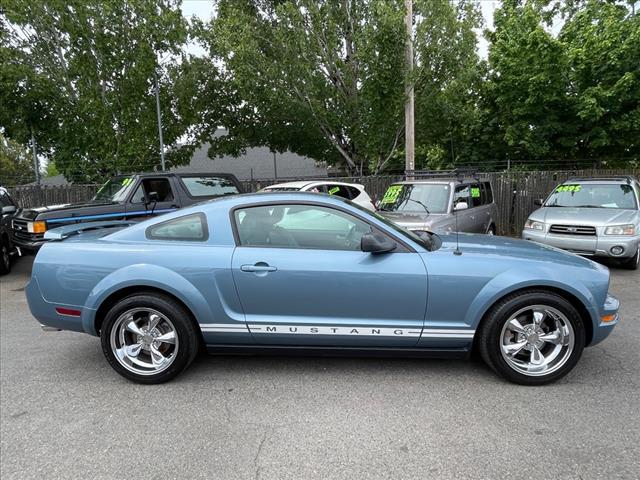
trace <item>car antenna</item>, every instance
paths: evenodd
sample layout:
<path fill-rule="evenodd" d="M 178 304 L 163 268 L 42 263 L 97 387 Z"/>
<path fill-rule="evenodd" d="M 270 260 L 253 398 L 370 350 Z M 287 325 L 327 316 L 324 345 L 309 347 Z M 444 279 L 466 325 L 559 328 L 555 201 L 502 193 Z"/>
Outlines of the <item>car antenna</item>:
<path fill-rule="evenodd" d="M 463 255 L 459 248 L 459 242 L 458 219 L 458 212 L 459 211 L 455 210 L 455 204 L 454 207 L 455 228 L 456 242 L 456 248 L 453 253 L 454 255 L 458 256 Z M 463 174 L 463 172 L 457 169 L 455 171 L 456 178 L 459 184 L 461 183 L 460 179 Z M 454 201 L 455 199 L 455 189 L 454 191 Z"/>

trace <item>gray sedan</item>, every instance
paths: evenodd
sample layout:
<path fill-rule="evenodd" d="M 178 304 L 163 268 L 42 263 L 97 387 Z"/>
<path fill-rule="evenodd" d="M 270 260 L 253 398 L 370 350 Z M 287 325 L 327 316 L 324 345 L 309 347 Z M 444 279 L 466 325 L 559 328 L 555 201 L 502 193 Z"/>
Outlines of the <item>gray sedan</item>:
<path fill-rule="evenodd" d="M 553 246 L 585 256 L 614 258 L 620 260 L 626 268 L 637 269 L 640 264 L 640 184 L 632 177 L 609 177 L 605 178 L 571 179 L 556 187 L 544 202 L 540 201 L 541 208 L 533 212 L 525 223 L 521 238 Z"/>

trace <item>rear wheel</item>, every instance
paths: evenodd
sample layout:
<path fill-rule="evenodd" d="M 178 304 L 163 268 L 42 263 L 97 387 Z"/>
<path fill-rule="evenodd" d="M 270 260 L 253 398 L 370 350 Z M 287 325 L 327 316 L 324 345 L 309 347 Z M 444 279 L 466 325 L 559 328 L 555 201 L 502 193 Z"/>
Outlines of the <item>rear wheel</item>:
<path fill-rule="evenodd" d="M 171 299 L 161 295 L 147 293 L 126 297 L 111 308 L 106 315 L 101 332 L 101 341 L 103 352 L 111 366 L 121 375 L 128 379 L 139 383 L 152 384 L 165 382 L 173 378 L 189 366 L 197 354 L 199 346 L 199 336 L 190 314 L 180 305 Z"/>
<path fill-rule="evenodd" d="M 639 246 L 634 256 L 622 262 L 622 266 L 625 268 L 632 270 L 637 270 L 640 266 L 640 248 Z"/>
<path fill-rule="evenodd" d="M 11 269 L 11 259 L 8 242 L 3 241 L 0 245 L 0 274 L 4 275 L 10 273 Z"/>
<path fill-rule="evenodd" d="M 480 331 L 479 344 L 481 354 L 486 363 L 496 372 L 511 382 L 526 385 L 540 385 L 550 383 L 564 376 L 575 366 L 581 355 L 585 344 L 585 329 L 577 310 L 563 297 L 549 292 L 539 291 L 526 291 L 511 295 L 500 301 L 489 311 Z"/>
<path fill-rule="evenodd" d="M 496 229 L 494 224 L 490 225 L 486 233 L 488 235 L 492 236 L 496 234 Z"/>

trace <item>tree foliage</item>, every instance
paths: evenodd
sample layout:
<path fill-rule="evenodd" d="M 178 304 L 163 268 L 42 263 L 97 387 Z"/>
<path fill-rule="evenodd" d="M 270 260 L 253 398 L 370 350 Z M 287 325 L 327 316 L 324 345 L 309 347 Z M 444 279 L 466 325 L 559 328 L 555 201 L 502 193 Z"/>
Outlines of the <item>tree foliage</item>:
<path fill-rule="evenodd" d="M 494 14 L 495 31 L 486 33 L 490 43 L 487 80 L 483 82 L 477 123 L 472 129 L 471 140 L 475 140 L 475 146 L 467 149 L 468 159 L 486 158 L 491 166 L 491 151 L 495 160 L 509 159 L 539 166 L 552 166 L 559 162 L 568 166 L 572 162 L 591 165 L 624 165 L 640 156 L 640 19 L 623 2 L 590 0 L 574 0 L 570 2 L 530 1 L 508 0 Z M 548 28 L 553 19 L 563 23 L 558 35 L 554 35 Z"/>
<path fill-rule="evenodd" d="M 159 152 L 154 93 L 154 71 L 159 75 L 164 140 L 169 145 L 175 144 L 193 121 L 192 116 L 182 117 L 176 106 L 173 86 L 168 77 L 187 37 L 187 25 L 176 0 L 50 0 L 39 2 L 28 0 L 4 0 L 2 15 L 3 41 L 0 91 L 3 107 L 0 121 L 8 135 L 21 142 L 33 131 L 42 153 L 49 157 L 67 178 L 84 181 L 97 179 L 117 171 L 148 170 L 159 164 Z M 176 155 L 174 161 L 185 160 Z M 159 65 L 162 58 L 169 58 Z"/>
<path fill-rule="evenodd" d="M 462 3 L 457 7 L 445 0 L 415 1 L 415 32 L 416 70 L 410 78 L 404 66 L 404 9 L 402 1 L 364 0 L 325 1 L 305 0 L 268 1 L 220 0 L 217 4 L 217 17 L 202 29 L 202 38 L 221 65 L 220 77 L 225 86 L 226 110 L 221 113 L 230 135 L 211 139 L 214 152 L 237 153 L 248 146 L 267 145 L 278 152 L 286 149 L 340 166 L 353 173 L 378 172 L 392 165 L 403 141 L 404 123 L 403 113 L 405 80 L 414 82 L 417 97 L 429 105 L 428 98 L 438 99 L 451 94 L 453 74 L 468 67 L 468 58 L 475 56 L 474 43 L 469 41 L 478 18 L 468 3 Z"/>
<path fill-rule="evenodd" d="M 10 186 L 33 182 L 35 179 L 33 158 L 29 151 L 17 142 L 11 139 L 6 137 L 0 133 L 0 185 L 5 186 Z"/>

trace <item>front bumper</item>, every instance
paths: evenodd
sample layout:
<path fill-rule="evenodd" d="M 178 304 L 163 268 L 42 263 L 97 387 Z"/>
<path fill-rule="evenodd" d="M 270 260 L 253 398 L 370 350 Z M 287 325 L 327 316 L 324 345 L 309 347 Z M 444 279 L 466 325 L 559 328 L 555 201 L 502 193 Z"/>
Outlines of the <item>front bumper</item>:
<path fill-rule="evenodd" d="M 640 245 L 640 236 L 592 236 L 570 235 L 551 234 L 546 232 L 528 229 L 522 230 L 522 239 L 529 240 L 548 245 L 581 255 L 598 257 L 615 258 L 622 259 L 629 258 L 636 254 L 637 249 Z M 623 247 L 623 252 L 617 255 L 611 252 L 612 247 Z"/>
<path fill-rule="evenodd" d="M 620 304 L 618 299 L 608 293 L 604 306 L 600 310 L 600 322 L 595 326 L 592 339 L 588 346 L 596 345 L 606 339 L 620 320 L 619 314 L 618 312 Z M 613 316 L 613 320 L 609 321 L 604 321 L 601 319 L 612 316 Z"/>
<path fill-rule="evenodd" d="M 13 235 L 12 240 L 13 244 L 23 250 L 32 251 L 36 251 L 40 249 L 48 241 L 43 239 L 31 239 L 25 238 L 20 236 L 20 237 Z"/>

